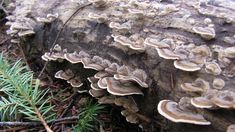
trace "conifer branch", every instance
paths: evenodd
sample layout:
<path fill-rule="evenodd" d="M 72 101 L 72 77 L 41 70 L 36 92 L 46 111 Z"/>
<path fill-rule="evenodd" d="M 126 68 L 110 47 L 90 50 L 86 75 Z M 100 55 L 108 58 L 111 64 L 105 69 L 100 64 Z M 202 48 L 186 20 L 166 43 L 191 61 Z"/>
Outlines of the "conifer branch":
<path fill-rule="evenodd" d="M 45 120 L 49 120 L 56 114 L 52 113 L 50 114 L 52 115 L 48 115 L 51 110 L 54 107 L 49 104 L 49 98 L 45 99 L 44 98 L 47 92 L 47 91 L 39 89 L 39 80 L 34 80 L 33 78 L 33 74 L 32 72 L 27 70 L 28 68 L 24 66 L 21 65 L 23 64 L 19 61 L 13 64 L 9 64 L 7 60 L 1 54 L 0 59 L 0 92 L 2 92 L 5 94 L 4 97 L 1 97 L 0 104 L 2 104 L 0 108 L 0 116 L 2 120 L 17 120 L 17 116 L 18 114 L 22 114 L 27 117 L 27 118 L 32 120 L 41 121 L 43 125 L 48 132 L 53 132 L 47 124 Z M 4 115 L 9 114 L 8 118 Z M 33 81 L 35 82 L 34 84 Z"/>

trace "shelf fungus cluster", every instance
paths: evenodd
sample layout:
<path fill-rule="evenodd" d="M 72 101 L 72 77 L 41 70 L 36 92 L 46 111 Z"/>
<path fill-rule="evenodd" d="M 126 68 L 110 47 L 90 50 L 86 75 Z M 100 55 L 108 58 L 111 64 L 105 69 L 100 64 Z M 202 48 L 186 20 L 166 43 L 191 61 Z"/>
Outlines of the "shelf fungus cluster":
<path fill-rule="evenodd" d="M 124 112 L 123 116 L 125 116 L 128 122 L 135 123 L 140 123 L 145 121 L 149 121 L 149 119 L 143 115 L 139 114 L 139 109 L 135 101 L 131 96 L 134 95 L 144 96 L 144 89 L 148 88 L 147 79 L 147 75 L 143 70 L 139 69 L 133 69 L 129 67 L 124 65 L 120 66 L 116 63 L 112 63 L 108 60 L 102 58 L 98 56 L 91 57 L 89 54 L 83 51 L 70 53 L 66 50 L 62 50 L 62 48 L 57 44 L 53 49 L 51 53 L 47 51 L 41 58 L 46 61 L 60 61 L 66 60 L 72 64 L 81 63 L 85 69 L 92 69 L 98 71 L 94 75 L 87 78 L 90 83 L 90 88 L 82 88 L 83 82 L 78 73 L 78 75 L 69 69 L 65 70 L 66 71 L 60 70 L 55 73 L 55 78 L 66 80 L 72 87 L 77 88 L 79 93 L 85 92 L 89 93 L 93 97 L 98 99 L 99 103 L 104 104 L 114 104 L 123 107 L 124 109 L 122 113 Z"/>
<path fill-rule="evenodd" d="M 22 41 L 32 47 L 26 47 L 22 49 L 38 50 L 38 54 L 43 53 L 42 59 L 46 61 L 58 61 L 60 64 L 66 62 L 64 69 L 55 67 L 52 68 L 58 71 L 55 75 L 56 78 L 66 80 L 72 87 L 76 87 L 81 92 L 87 92 L 101 103 L 116 105 L 122 107 L 122 115 L 126 117 L 127 121 L 134 123 L 147 122 L 150 120 L 144 115 L 151 116 L 157 104 L 160 115 L 174 122 L 179 122 L 200 125 L 206 125 L 213 124 L 209 128 L 214 128 L 219 131 L 224 131 L 229 125 L 234 124 L 235 120 L 230 118 L 234 115 L 230 113 L 224 115 L 224 111 L 219 111 L 216 109 L 235 109 L 235 89 L 234 85 L 235 73 L 235 2 L 230 0 L 128 0 L 50 0 L 46 2 L 39 0 L 17 0 L 8 6 L 14 10 L 7 17 L 8 21 L 6 24 L 11 27 L 6 32 L 12 36 L 12 42 L 17 42 L 26 36 L 30 36 L 30 41 Z M 95 72 L 92 75 L 71 69 L 66 67 L 68 65 L 72 67 L 80 66 L 85 70 L 90 69 Z M 56 45 L 51 52 L 47 52 L 56 37 L 56 33 L 61 30 L 61 26 L 63 29 L 57 41 L 61 46 Z M 225 125 L 216 123 L 217 119 L 217 115 L 222 115 L 227 119 Z M 207 118 L 201 111 L 206 111 L 210 110 L 206 115 L 213 113 L 215 110 L 214 118 Z M 65 24 L 70 16 L 76 11 L 78 12 Z M 87 88 L 85 80 L 89 81 L 90 88 Z M 86 78 L 82 77 L 78 74 L 86 74 Z M 176 131 L 173 127 L 169 132 Z M 209 132 L 206 126 L 205 131 Z M 187 103 L 181 103 L 186 100 Z M 191 129 L 196 126 L 190 126 Z"/>

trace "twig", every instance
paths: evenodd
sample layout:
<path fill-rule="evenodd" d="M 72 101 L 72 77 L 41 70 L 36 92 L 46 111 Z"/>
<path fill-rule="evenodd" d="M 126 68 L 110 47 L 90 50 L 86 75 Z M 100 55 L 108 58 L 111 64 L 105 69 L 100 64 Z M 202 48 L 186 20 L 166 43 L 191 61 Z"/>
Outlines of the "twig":
<path fill-rule="evenodd" d="M 49 126 L 47 124 L 40 112 L 36 107 L 35 110 L 38 116 L 44 127 L 47 131 L 48 132 L 53 132 Z"/>
<path fill-rule="evenodd" d="M 20 127 L 15 127 L 2 130 L 0 130 L 0 132 L 13 132 L 18 131 L 26 128 L 23 126 L 18 126 Z"/>
<path fill-rule="evenodd" d="M 50 49 L 50 55 L 52 52 L 52 48 L 55 46 L 58 39 L 66 25 L 80 10 L 92 4 L 93 3 L 89 3 L 79 6 L 77 10 L 67 19 L 58 33 Z M 48 63 L 48 60 L 44 65 L 40 73 L 39 72 L 38 78 L 40 78 L 46 67 Z"/>
<path fill-rule="evenodd" d="M 25 54 L 21 45 L 19 44 L 21 43 L 17 43 L 17 45 L 20 50 L 22 56 L 25 63 L 29 69 L 29 71 L 30 69 L 31 71 L 30 66 L 26 58 Z"/>
<path fill-rule="evenodd" d="M 42 125 L 42 122 L 36 121 L 38 122 L 0 122 L 0 127 L 5 127 L 9 126 L 7 127 L 22 126 L 35 126 Z M 48 122 L 48 124 L 55 123 L 57 123 L 67 121 L 78 120 L 79 118 L 79 116 L 70 116 L 72 117 L 68 117 L 57 119 L 53 121 Z"/>

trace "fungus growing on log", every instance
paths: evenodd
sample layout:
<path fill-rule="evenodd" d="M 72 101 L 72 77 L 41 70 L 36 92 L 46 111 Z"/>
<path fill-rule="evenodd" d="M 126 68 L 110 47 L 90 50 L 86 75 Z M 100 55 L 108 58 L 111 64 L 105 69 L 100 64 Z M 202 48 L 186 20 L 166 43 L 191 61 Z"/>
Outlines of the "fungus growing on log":
<path fill-rule="evenodd" d="M 225 85 L 225 83 L 223 79 L 219 78 L 215 78 L 213 81 L 213 88 L 218 89 L 222 89 Z"/>
<path fill-rule="evenodd" d="M 147 88 L 148 86 L 148 84 L 146 84 L 147 75 L 146 74 L 143 70 L 137 69 L 133 71 L 131 75 L 127 75 L 115 74 L 114 77 L 115 79 L 120 80 L 126 80 L 126 81 L 128 80 L 136 82 L 142 87 L 143 87 Z"/>
<path fill-rule="evenodd" d="M 210 100 L 214 101 L 212 102 L 219 107 L 224 108 L 235 108 L 235 93 L 230 91 L 220 91 Z"/>
<path fill-rule="evenodd" d="M 29 50 L 34 52 L 32 56 L 25 56 L 31 64 L 36 61 L 35 57 L 43 54 L 42 58 L 48 63 L 46 70 L 49 75 L 60 70 L 72 69 L 75 75 L 70 78 L 71 83 L 78 72 L 84 77 L 82 83 L 86 83 L 86 77 L 90 83 L 78 88 L 73 88 L 81 92 L 90 90 L 90 94 L 94 96 L 101 103 L 105 103 L 115 105 L 115 99 L 120 97 L 129 98 L 134 98 L 140 113 L 130 113 L 131 116 L 140 114 L 147 115 L 155 115 L 150 118 L 155 120 L 151 123 L 142 124 L 144 131 L 152 126 L 154 130 L 160 130 L 172 132 L 182 130 L 189 131 L 198 127 L 203 132 L 214 132 L 225 131 L 229 124 L 234 124 L 233 112 L 227 111 L 227 109 L 234 109 L 234 101 L 233 96 L 234 88 L 235 65 L 234 54 L 234 33 L 235 15 L 234 2 L 231 0 L 204 1 L 176 0 L 133 0 L 129 1 L 121 0 L 72 0 L 50 0 L 46 2 L 38 0 L 16 0 L 14 3 L 14 9 L 9 13 L 7 25 L 9 26 L 7 32 L 11 38 L 11 42 L 21 44 L 25 53 Z M 160 113 L 153 113 L 157 102 L 163 99 L 172 99 L 172 101 L 162 101 L 159 105 L 161 112 L 169 116 L 165 117 L 178 122 L 184 122 L 207 125 L 211 122 L 212 125 L 207 127 L 190 125 L 186 127 L 173 123 L 169 123 L 172 127 L 165 127 L 159 126 L 165 121 L 160 118 L 154 118 Z M 181 107 L 181 103 L 173 102 L 183 97 L 190 97 L 190 102 L 208 121 L 203 120 L 202 116 L 192 116 L 192 112 Z M 68 51 L 50 49 L 57 34 L 61 30 L 60 35 L 56 42 Z M 48 24 L 48 19 L 55 13 L 59 14 L 55 20 Z M 104 95 L 96 96 L 94 93 L 99 90 L 104 91 Z M 78 12 L 70 19 L 68 23 L 65 23 L 78 7 Z M 140 124 L 142 120 L 138 116 L 137 120 L 129 121 Z M 163 105 L 172 108 L 167 111 L 163 112 Z M 66 76 L 58 73 L 57 77 L 67 79 Z M 124 111 L 127 108 L 119 107 L 120 111 Z M 169 115 L 169 112 L 177 112 L 173 115 Z M 203 79 L 205 81 L 199 81 L 195 78 Z M 39 68 L 44 64 L 39 64 Z M 41 22 L 37 21 L 40 17 Z"/>
<path fill-rule="evenodd" d="M 106 96 L 102 97 L 98 99 L 98 103 L 103 104 L 114 104 L 115 98 L 114 96 Z"/>
<path fill-rule="evenodd" d="M 118 81 L 113 78 L 108 77 L 106 78 L 107 86 L 107 91 L 113 95 L 122 96 L 137 94 L 138 95 L 144 95 L 142 91 L 141 92 L 140 88 L 137 87 L 130 83 L 122 83 Z"/>
<path fill-rule="evenodd" d="M 136 103 L 132 97 L 127 98 L 125 97 L 119 97 L 117 98 L 116 98 L 114 102 L 115 104 L 115 105 L 124 107 L 126 109 L 130 111 L 137 112 L 139 111 L 139 109 Z"/>
<path fill-rule="evenodd" d="M 195 63 L 187 61 L 183 61 L 179 60 L 180 61 L 174 61 L 174 66 L 178 69 L 185 71 L 194 72 L 192 71 L 197 71 L 201 69 L 201 66 Z"/>
<path fill-rule="evenodd" d="M 181 88 L 185 91 L 194 92 L 202 92 L 207 90 L 210 89 L 210 86 L 208 82 L 200 78 L 196 79 L 193 83 L 185 83 L 181 84 Z"/>
<path fill-rule="evenodd" d="M 82 80 L 78 77 L 77 77 L 67 80 L 67 83 L 71 84 L 72 87 L 80 87 L 84 84 L 80 81 Z"/>
<path fill-rule="evenodd" d="M 221 74 L 222 71 L 220 67 L 217 63 L 213 62 L 209 62 L 211 63 L 206 63 L 205 65 L 205 69 L 207 73 L 217 75 Z"/>
<path fill-rule="evenodd" d="M 74 78 L 74 73 L 69 69 L 65 71 L 61 70 L 57 72 L 56 71 L 55 78 L 63 79 L 64 80 L 68 80 L 72 78 L 73 76 Z"/>
<path fill-rule="evenodd" d="M 210 125 L 211 123 L 209 121 L 205 120 L 203 116 L 199 114 L 187 111 L 180 109 L 177 103 L 169 100 L 163 100 L 159 102 L 158 107 L 158 111 L 161 115 L 170 120 L 174 122 L 178 122 L 194 124 L 199 125 Z"/>
<path fill-rule="evenodd" d="M 80 60 L 86 56 L 86 53 L 82 52 L 77 53 L 76 51 L 72 53 L 66 53 L 64 56 L 65 59 L 71 63 L 76 63 L 83 62 Z"/>
<path fill-rule="evenodd" d="M 216 36 L 214 28 L 206 27 L 193 27 L 193 31 L 198 34 L 201 35 L 202 38 L 209 40 L 215 38 L 215 34 Z"/>
<path fill-rule="evenodd" d="M 233 123 L 231 126 L 230 124 L 227 128 L 226 132 L 234 132 L 235 130 L 235 125 Z"/>
<path fill-rule="evenodd" d="M 97 98 L 102 96 L 106 94 L 106 91 L 104 90 L 98 90 L 90 89 L 89 92 L 89 94 L 93 97 Z"/>

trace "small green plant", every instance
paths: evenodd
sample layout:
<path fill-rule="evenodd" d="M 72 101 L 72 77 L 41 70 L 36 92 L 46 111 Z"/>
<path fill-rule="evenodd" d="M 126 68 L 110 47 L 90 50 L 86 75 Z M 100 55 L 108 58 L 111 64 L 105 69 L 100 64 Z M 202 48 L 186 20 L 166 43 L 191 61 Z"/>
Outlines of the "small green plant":
<path fill-rule="evenodd" d="M 39 85 L 40 81 L 36 79 L 33 79 L 33 74 L 32 72 L 27 70 L 27 67 L 22 65 L 21 61 L 18 61 L 14 63 L 10 64 L 7 60 L 6 57 L 5 59 L 1 53 L 0 58 L 0 96 L 1 94 L 0 101 L 0 117 L 1 121 L 7 121 L 18 120 L 18 117 L 24 117 L 30 120 L 39 121 L 41 121 L 44 126 L 48 132 L 52 130 L 49 127 L 46 122 L 47 121 L 54 119 L 55 113 L 52 113 L 51 111 L 53 107 L 49 102 L 50 97 L 49 99 L 44 95 L 46 95 L 48 91 L 42 90 L 39 89 Z"/>
<path fill-rule="evenodd" d="M 80 109 L 79 118 L 78 124 L 74 127 L 74 132 L 83 132 L 94 131 L 95 122 L 98 122 L 97 117 L 97 116 L 104 108 L 105 107 L 97 103 L 93 103 L 92 100 L 88 100 L 83 108 Z"/>

